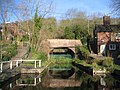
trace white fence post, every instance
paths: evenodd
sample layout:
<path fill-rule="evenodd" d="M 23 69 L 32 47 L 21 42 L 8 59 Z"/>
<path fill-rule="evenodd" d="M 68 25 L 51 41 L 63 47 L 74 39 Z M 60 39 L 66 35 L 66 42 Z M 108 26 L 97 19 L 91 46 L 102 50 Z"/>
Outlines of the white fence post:
<path fill-rule="evenodd" d="M 36 59 L 35 61 L 35 69 L 36 67 Z"/>
<path fill-rule="evenodd" d="M 22 57 L 20 61 L 23 62 Z"/>
<path fill-rule="evenodd" d="M 12 83 L 10 83 L 10 89 L 12 89 Z"/>
<path fill-rule="evenodd" d="M 4 71 L 3 70 L 3 63 L 1 62 L 0 68 L 0 72 Z"/>
<path fill-rule="evenodd" d="M 12 60 L 10 63 L 10 69 L 12 69 Z"/>
<path fill-rule="evenodd" d="M 36 77 L 35 79 L 34 77 L 34 85 L 36 85 L 37 81 Z"/>
<path fill-rule="evenodd" d="M 39 67 L 41 67 L 41 60 L 39 60 Z"/>
<path fill-rule="evenodd" d="M 18 67 L 18 59 L 16 62 L 16 67 Z"/>
<path fill-rule="evenodd" d="M 23 59 L 19 60 L 13 61 L 8 61 L 0 62 L 0 71 L 2 74 L 3 70 L 3 64 L 6 63 L 9 65 L 9 69 L 13 69 L 13 67 L 14 63 L 16 67 L 19 67 L 19 62 L 27 61 L 30 62 L 28 61 L 33 62 L 34 62 L 35 66 L 34 64 L 34 68 L 41 67 L 42 65 L 41 66 L 42 62 L 41 60 L 21 60 Z"/>
<path fill-rule="evenodd" d="M 41 82 L 41 76 L 39 79 L 39 82 Z"/>

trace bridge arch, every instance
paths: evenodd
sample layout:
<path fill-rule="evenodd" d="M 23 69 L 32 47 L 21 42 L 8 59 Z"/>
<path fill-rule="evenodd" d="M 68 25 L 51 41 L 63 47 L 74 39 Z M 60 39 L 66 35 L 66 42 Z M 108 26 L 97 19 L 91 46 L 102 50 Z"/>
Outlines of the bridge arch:
<path fill-rule="evenodd" d="M 61 49 L 66 51 L 62 52 L 64 51 L 60 52 L 60 51 L 57 53 L 63 53 L 70 54 L 73 59 L 75 56 L 75 52 L 73 48 L 63 47 L 65 48 L 61 47 L 63 48 L 59 47 L 58 48 L 54 48 L 50 49 L 51 50 L 47 53 L 52 54 L 56 52 L 53 50 L 60 50 L 58 49 L 62 50 Z"/>
<path fill-rule="evenodd" d="M 82 44 L 80 40 L 66 39 L 45 39 L 47 40 L 43 40 L 40 45 L 41 49 L 39 49 L 48 54 L 48 58 L 49 56 L 49 55 L 54 49 L 61 48 L 66 49 L 64 48 L 69 49 L 67 50 L 75 56 L 76 52 L 75 51 L 75 47 L 78 46 L 82 46 Z"/>

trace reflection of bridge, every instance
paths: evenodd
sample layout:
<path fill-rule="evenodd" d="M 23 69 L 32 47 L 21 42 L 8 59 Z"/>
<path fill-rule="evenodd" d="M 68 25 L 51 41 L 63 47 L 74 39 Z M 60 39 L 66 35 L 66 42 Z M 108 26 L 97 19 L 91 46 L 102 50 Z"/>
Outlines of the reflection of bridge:
<path fill-rule="evenodd" d="M 46 84 L 44 81 L 44 84 L 42 83 L 43 86 L 46 87 L 58 88 L 67 87 L 76 87 L 81 85 L 81 82 L 77 80 L 67 79 L 68 80 L 64 79 L 49 79 L 49 80 Z"/>
<path fill-rule="evenodd" d="M 80 40 L 76 40 L 66 39 L 46 39 L 48 40 L 43 40 L 41 43 L 41 47 L 42 51 L 43 51 L 49 54 L 53 49 L 60 48 L 66 48 L 70 50 L 75 54 L 75 47 L 78 46 L 82 46 L 82 44 Z"/>

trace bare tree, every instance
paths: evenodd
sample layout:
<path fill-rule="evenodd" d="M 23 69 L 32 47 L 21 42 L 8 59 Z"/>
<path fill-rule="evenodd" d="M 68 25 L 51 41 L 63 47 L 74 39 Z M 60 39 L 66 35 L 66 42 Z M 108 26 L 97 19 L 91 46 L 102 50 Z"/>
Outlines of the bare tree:
<path fill-rule="evenodd" d="M 74 8 L 70 9 L 68 9 L 68 11 L 66 13 L 64 17 L 66 18 L 64 19 L 68 18 L 67 19 L 79 18 L 83 19 L 87 18 L 86 13 L 85 11 L 82 11 L 78 9 Z"/>
<path fill-rule="evenodd" d="M 19 22 L 26 21 L 25 28 L 24 30 L 29 34 L 29 42 L 32 47 L 35 48 L 36 52 L 38 49 L 40 48 L 38 48 L 41 41 L 41 36 L 40 31 L 41 33 L 41 28 L 43 24 L 42 24 L 44 19 L 49 13 L 50 11 L 51 13 L 52 7 L 52 3 L 54 2 L 46 3 L 42 2 L 45 0 L 21 0 L 21 2 L 19 2 L 16 8 L 15 14 L 19 21 Z M 23 29 L 23 25 L 19 23 L 20 28 L 18 29 Z M 30 21 L 31 23 L 32 21 L 32 27 L 31 25 Z"/>
<path fill-rule="evenodd" d="M 6 21 L 10 20 L 10 17 L 12 13 L 14 5 L 14 0 L 0 0 L 0 23 L 6 22 Z"/>
<path fill-rule="evenodd" d="M 2 25 L 3 27 L 4 37 L 5 41 L 7 37 L 6 22 L 9 22 L 13 13 L 12 12 L 14 9 L 14 0 L 0 0 L 0 22 Z"/>
<path fill-rule="evenodd" d="M 112 5 L 113 11 L 114 13 L 120 16 L 120 0 L 111 0 L 112 4 L 111 7 Z"/>

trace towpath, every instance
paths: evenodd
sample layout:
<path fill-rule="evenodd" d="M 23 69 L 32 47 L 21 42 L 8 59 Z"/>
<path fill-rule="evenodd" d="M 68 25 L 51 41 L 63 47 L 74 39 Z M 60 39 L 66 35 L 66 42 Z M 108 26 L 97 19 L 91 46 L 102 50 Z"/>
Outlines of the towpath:
<path fill-rule="evenodd" d="M 28 51 L 29 47 L 27 46 L 28 47 L 19 46 L 17 50 L 18 52 L 16 56 L 10 59 L 13 60 L 20 60 L 22 56 L 23 57 Z"/>
<path fill-rule="evenodd" d="M 106 57 L 101 54 L 90 54 L 90 58 L 91 57 L 94 59 L 104 60 Z"/>

